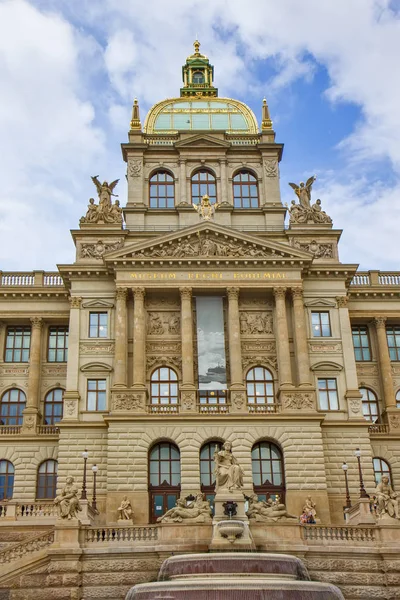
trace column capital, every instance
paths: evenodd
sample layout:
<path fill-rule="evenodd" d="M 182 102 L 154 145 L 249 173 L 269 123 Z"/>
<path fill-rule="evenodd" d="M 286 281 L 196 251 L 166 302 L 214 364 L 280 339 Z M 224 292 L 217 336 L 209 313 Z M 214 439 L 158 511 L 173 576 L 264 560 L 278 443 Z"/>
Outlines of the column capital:
<path fill-rule="evenodd" d="M 126 300 L 128 292 L 128 289 L 126 288 L 117 288 L 116 291 L 116 300 L 122 300 L 122 301 Z"/>
<path fill-rule="evenodd" d="M 32 329 L 41 329 L 43 324 L 43 319 L 40 317 L 31 317 L 30 320 L 32 325 Z"/>
<path fill-rule="evenodd" d="M 384 316 L 374 317 L 374 323 L 377 329 L 378 328 L 385 328 L 386 325 L 387 317 Z"/>
<path fill-rule="evenodd" d="M 346 308 L 348 304 L 349 299 L 348 296 L 337 296 L 336 299 L 338 307 L 339 308 Z"/>
<path fill-rule="evenodd" d="M 293 298 L 294 299 L 303 299 L 303 288 L 300 286 L 296 286 L 298 287 L 292 287 L 290 291 Z"/>
<path fill-rule="evenodd" d="M 226 290 L 229 301 L 231 301 L 238 300 L 239 296 L 240 288 L 238 287 L 228 287 Z"/>
<path fill-rule="evenodd" d="M 192 288 L 190 287 L 180 287 L 179 290 L 181 297 L 181 299 L 184 299 L 191 300 L 192 296 Z"/>
<path fill-rule="evenodd" d="M 286 287 L 275 287 L 274 286 L 273 291 L 275 298 L 285 298 L 287 289 Z"/>
<path fill-rule="evenodd" d="M 70 308 L 73 309 L 78 309 L 81 307 L 82 299 L 81 297 L 75 296 L 70 296 L 68 299 L 70 304 Z"/>
<path fill-rule="evenodd" d="M 134 296 L 135 300 L 144 300 L 146 291 L 144 287 L 134 287 L 132 289 Z"/>

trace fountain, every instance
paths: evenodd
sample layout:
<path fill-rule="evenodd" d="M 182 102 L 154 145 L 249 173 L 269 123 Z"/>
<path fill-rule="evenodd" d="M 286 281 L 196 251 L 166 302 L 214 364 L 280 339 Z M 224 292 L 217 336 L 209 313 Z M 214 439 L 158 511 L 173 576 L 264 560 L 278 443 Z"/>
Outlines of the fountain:
<path fill-rule="evenodd" d="M 344 600 L 340 590 L 331 584 L 315 582 L 311 582 L 307 571 L 301 560 L 294 556 L 262 553 L 226 552 L 220 553 L 181 555 L 168 558 L 161 567 L 157 582 L 136 585 L 127 593 L 126 600 L 261 600 Z"/>

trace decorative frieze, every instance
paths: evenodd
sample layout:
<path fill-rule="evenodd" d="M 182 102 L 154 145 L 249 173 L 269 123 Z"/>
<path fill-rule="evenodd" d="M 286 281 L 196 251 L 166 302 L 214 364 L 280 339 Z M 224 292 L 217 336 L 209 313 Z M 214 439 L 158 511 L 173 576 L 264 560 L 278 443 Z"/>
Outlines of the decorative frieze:
<path fill-rule="evenodd" d="M 310 351 L 314 353 L 339 353 L 342 351 L 342 347 L 341 343 L 318 342 L 310 342 L 309 347 Z"/>
<path fill-rule="evenodd" d="M 312 392 L 282 392 L 281 397 L 282 405 L 284 410 L 306 411 L 315 409 L 315 394 Z"/>
<path fill-rule="evenodd" d="M 298 240 L 292 238 L 291 243 L 292 247 L 301 250 L 311 253 L 316 259 L 323 258 L 334 258 L 334 244 L 330 243 L 320 243 L 315 240 L 301 242 Z"/>
<path fill-rule="evenodd" d="M 66 376 L 67 372 L 67 365 L 68 364 L 65 363 L 61 364 L 46 364 L 42 366 L 42 375 L 45 376 Z"/>
<path fill-rule="evenodd" d="M 3 365 L 5 366 L 0 366 L 0 375 L 16 375 L 20 376 L 24 375 L 28 375 L 28 366 L 24 367 L 11 366 L 7 366 Z"/>
<path fill-rule="evenodd" d="M 177 342 L 147 342 L 146 347 L 146 354 L 156 354 L 161 355 L 170 354 L 175 355 L 173 354 L 181 355 L 181 344 Z"/>
<path fill-rule="evenodd" d="M 112 396 L 112 411 L 123 411 L 127 412 L 132 411 L 136 412 L 145 410 L 144 395 L 139 393 L 125 392 L 120 392 L 114 393 L 113 391 Z"/>
<path fill-rule="evenodd" d="M 89 258 L 101 260 L 104 254 L 120 249 L 125 242 L 121 239 L 115 241 L 111 242 L 103 242 L 102 240 L 98 240 L 94 243 L 82 243 L 80 246 L 80 252 L 79 254 L 81 258 Z"/>
<path fill-rule="evenodd" d="M 272 367 L 276 371 L 278 370 L 277 357 L 273 355 L 261 356 L 262 355 L 256 356 L 245 356 L 245 354 L 242 358 L 242 363 L 244 371 L 250 366 L 255 366 L 259 365 L 261 366 Z"/>
<path fill-rule="evenodd" d="M 244 341 L 242 344 L 242 349 L 243 353 L 266 353 L 276 355 L 276 345 L 275 341 L 255 341 L 257 342 Z"/>
<path fill-rule="evenodd" d="M 178 299 L 167 297 L 159 297 L 161 298 L 153 297 L 149 297 L 146 301 L 146 307 L 149 308 L 163 308 L 178 307 L 179 303 Z"/>
<path fill-rule="evenodd" d="M 180 314 L 177 312 L 148 312 L 147 335 L 180 335 Z"/>
<path fill-rule="evenodd" d="M 147 370 L 151 370 L 154 366 L 158 365 L 174 367 L 180 371 L 182 367 L 182 358 L 179 356 L 162 356 L 156 355 L 158 356 L 147 356 L 146 361 Z"/>
<path fill-rule="evenodd" d="M 256 297 L 248 298 L 245 297 L 240 299 L 240 309 L 250 308 L 259 309 L 264 309 L 268 308 L 273 309 L 273 301 L 263 298 L 258 298 Z"/>
<path fill-rule="evenodd" d="M 264 312 L 248 312 L 240 311 L 240 330 L 242 335 L 256 335 L 273 334 L 273 322 L 272 311 Z"/>
<path fill-rule="evenodd" d="M 364 364 L 356 363 L 357 375 L 360 376 L 374 376 L 378 375 L 378 369 L 377 365 L 371 364 Z"/>
<path fill-rule="evenodd" d="M 80 350 L 81 354 L 88 355 L 111 354 L 113 354 L 115 349 L 115 343 L 110 341 L 106 342 L 82 342 L 80 345 Z"/>

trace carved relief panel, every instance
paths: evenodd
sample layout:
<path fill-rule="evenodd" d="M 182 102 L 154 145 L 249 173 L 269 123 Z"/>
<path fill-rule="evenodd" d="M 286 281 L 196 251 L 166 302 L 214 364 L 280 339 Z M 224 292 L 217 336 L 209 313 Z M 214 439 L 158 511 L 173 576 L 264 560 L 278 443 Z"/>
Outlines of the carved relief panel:
<path fill-rule="evenodd" d="M 165 336 L 163 335 L 175 336 L 180 335 L 180 313 L 174 311 L 160 312 L 148 311 L 147 334 L 149 336 Z"/>

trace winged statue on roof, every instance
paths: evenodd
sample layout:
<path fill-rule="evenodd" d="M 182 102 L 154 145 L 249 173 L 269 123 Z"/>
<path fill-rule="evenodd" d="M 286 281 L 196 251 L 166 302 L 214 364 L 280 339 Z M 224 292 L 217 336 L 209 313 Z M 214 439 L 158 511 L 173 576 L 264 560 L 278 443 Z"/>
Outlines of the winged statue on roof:
<path fill-rule="evenodd" d="M 312 186 L 316 179 L 315 174 L 307 179 L 306 183 L 302 182 L 298 185 L 294 183 L 289 183 L 289 184 L 295 192 L 299 200 L 300 205 L 304 208 L 309 209 L 311 206 L 311 194 Z"/>

